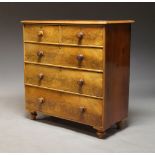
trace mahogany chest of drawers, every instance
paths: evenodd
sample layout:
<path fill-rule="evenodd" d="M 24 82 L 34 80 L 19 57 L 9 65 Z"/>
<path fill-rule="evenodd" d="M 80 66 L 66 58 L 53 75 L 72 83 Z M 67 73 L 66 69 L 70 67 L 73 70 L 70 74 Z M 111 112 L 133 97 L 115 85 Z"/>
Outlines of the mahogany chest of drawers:
<path fill-rule="evenodd" d="M 130 20 L 116 21 L 98 21 L 58 20 L 52 20 L 48 21 L 22 21 L 23 25 L 24 55 L 25 93 L 26 107 L 32 119 L 36 119 L 37 112 L 73 121 L 91 126 L 97 130 L 97 134 L 100 138 L 104 136 L 106 130 L 115 124 L 120 127 L 123 121 L 128 115 L 128 104 L 129 82 L 130 47 L 130 37 L 131 25 L 134 21 Z"/>

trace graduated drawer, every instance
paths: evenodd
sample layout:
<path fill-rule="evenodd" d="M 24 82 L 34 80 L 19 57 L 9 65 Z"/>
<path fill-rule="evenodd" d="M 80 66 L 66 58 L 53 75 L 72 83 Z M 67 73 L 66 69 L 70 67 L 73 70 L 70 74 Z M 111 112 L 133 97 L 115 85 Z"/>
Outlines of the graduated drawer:
<path fill-rule="evenodd" d="M 87 97 L 83 97 L 76 95 L 69 94 L 65 93 L 48 90 L 29 86 L 26 86 L 26 108 L 30 111 L 38 111 L 51 115 L 65 119 L 71 120 L 82 123 L 94 126 L 99 127 L 102 125 L 102 107 L 103 101 L 99 99 L 95 99 Z"/>
<path fill-rule="evenodd" d="M 59 26 L 53 25 L 31 25 L 27 24 L 29 25 L 24 25 L 24 41 L 28 41 L 41 42 L 46 42 L 59 43 L 60 36 L 59 31 Z"/>
<path fill-rule="evenodd" d="M 61 38 L 61 42 L 67 44 L 84 45 L 90 45 L 103 46 L 104 44 L 104 29 L 103 27 L 87 25 L 88 26 L 62 26 L 61 29 L 61 34 L 62 34 Z"/>
<path fill-rule="evenodd" d="M 35 65 L 26 63 L 25 66 L 25 83 L 30 84 L 36 85 L 38 86 L 51 88 L 61 90 L 67 91 L 75 93 L 83 94 L 93 96 L 102 97 L 103 95 L 102 77 L 102 73 L 91 72 L 87 71 L 83 71 L 68 69 L 60 68 L 56 67 L 52 67 L 40 65 Z"/>
<path fill-rule="evenodd" d="M 72 67 L 81 68 L 98 70 L 102 70 L 103 69 L 103 65 L 104 59 L 103 49 L 97 48 L 76 47 L 61 46 L 47 45 L 33 44 L 29 43 L 25 43 L 24 48 L 25 46 L 25 61 L 47 64 L 59 65 Z"/>

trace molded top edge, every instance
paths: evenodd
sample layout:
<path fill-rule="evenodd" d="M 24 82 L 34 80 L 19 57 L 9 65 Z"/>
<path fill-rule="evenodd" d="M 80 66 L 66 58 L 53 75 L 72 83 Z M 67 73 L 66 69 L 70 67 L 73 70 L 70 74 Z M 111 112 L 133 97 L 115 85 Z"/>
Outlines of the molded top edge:
<path fill-rule="evenodd" d="M 133 23 L 136 21 L 132 20 L 23 20 L 25 21 L 20 21 L 24 24 L 92 24 L 97 25 L 112 24 L 122 24 L 129 23 Z"/>

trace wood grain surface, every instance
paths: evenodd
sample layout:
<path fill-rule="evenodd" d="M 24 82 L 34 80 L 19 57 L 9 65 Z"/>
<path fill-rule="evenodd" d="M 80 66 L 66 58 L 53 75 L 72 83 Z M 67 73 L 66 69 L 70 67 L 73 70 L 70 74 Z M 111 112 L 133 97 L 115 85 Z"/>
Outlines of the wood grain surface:
<path fill-rule="evenodd" d="M 67 26 L 49 25 L 42 25 L 38 24 L 36 25 L 24 25 L 24 41 L 27 42 L 32 41 L 36 42 L 55 43 L 60 43 L 78 45 L 94 45 L 99 46 L 103 45 L 104 41 L 103 40 L 104 37 L 102 36 L 104 35 L 103 26 Z M 83 37 L 80 39 L 79 40 L 78 34 L 82 32 L 83 33 Z M 42 35 L 41 36 L 38 34 L 42 33 Z"/>
<path fill-rule="evenodd" d="M 69 44 L 86 45 L 97 45 L 99 46 L 104 45 L 103 35 L 104 35 L 103 27 L 101 26 L 102 27 L 96 26 L 61 26 L 61 37 L 62 35 L 61 42 L 64 43 Z M 83 35 L 82 39 L 80 39 L 77 37 L 79 32 L 83 33 Z"/>
<path fill-rule="evenodd" d="M 28 41 L 43 42 L 49 42 L 58 43 L 60 38 L 59 31 L 59 26 L 43 25 L 44 26 L 40 25 L 24 25 L 24 41 Z M 42 36 L 38 36 L 38 34 L 40 31 L 44 33 L 43 34 Z"/>
<path fill-rule="evenodd" d="M 81 71 L 76 70 L 74 71 L 55 67 L 51 67 L 39 65 L 25 64 L 25 83 L 30 84 L 37 85 L 45 87 L 57 89 L 84 94 L 92 96 L 102 97 L 103 95 L 102 77 L 102 73 L 100 73 Z M 43 74 L 43 78 L 41 80 L 39 77 L 40 74 Z M 83 80 L 84 82 L 82 86 L 80 84 L 80 80 Z"/>
<path fill-rule="evenodd" d="M 102 125 L 102 104 L 103 100 L 94 99 L 87 97 L 83 97 L 75 95 L 53 91 L 38 88 L 27 86 L 25 87 L 26 91 L 26 107 L 28 111 L 39 111 L 49 115 L 51 115 L 65 119 L 72 120 L 78 122 L 96 127 L 101 127 Z M 43 98 L 45 102 L 41 103 L 39 102 L 39 98 Z"/>
<path fill-rule="evenodd" d="M 131 25 L 129 24 L 120 24 L 116 25 L 109 25 L 106 30 L 106 46 L 105 71 L 106 69 L 105 76 L 105 105 L 104 109 L 105 113 L 104 125 L 107 129 L 108 128 L 113 124 L 122 120 L 128 116 L 128 107 L 129 87 L 129 81 L 130 61 L 130 43 Z"/>
<path fill-rule="evenodd" d="M 25 43 L 25 61 L 42 63 L 45 64 L 49 64 L 67 66 L 80 68 L 91 69 L 103 70 L 103 63 L 102 63 L 104 60 L 104 53 L 102 49 L 94 48 L 83 48 L 79 47 L 61 46 L 57 46 L 34 44 L 29 43 Z M 77 57 L 80 56 L 78 55 L 82 55 L 83 56 L 83 60 L 81 61 L 79 61 Z M 39 57 L 37 53 L 41 51 L 43 52 L 43 56 Z"/>

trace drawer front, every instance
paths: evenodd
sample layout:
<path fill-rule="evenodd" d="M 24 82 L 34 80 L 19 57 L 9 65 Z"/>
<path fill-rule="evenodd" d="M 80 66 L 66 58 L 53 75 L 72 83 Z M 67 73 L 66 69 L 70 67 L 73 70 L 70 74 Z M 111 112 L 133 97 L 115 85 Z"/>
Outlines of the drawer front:
<path fill-rule="evenodd" d="M 61 46 L 45 45 L 33 44 L 29 43 L 25 43 L 25 60 L 27 61 L 41 63 L 45 63 L 49 64 L 66 66 L 73 67 L 81 68 L 98 70 L 102 70 L 103 68 L 103 63 L 104 59 L 103 54 L 103 49 L 93 48 L 89 48 L 71 47 Z"/>
<path fill-rule="evenodd" d="M 104 42 L 104 31 L 103 27 L 87 26 L 62 26 L 62 30 L 61 28 L 62 34 L 62 40 L 61 38 L 62 43 L 68 44 L 83 45 L 90 45 L 103 46 Z"/>
<path fill-rule="evenodd" d="M 42 25 L 24 25 L 24 41 L 29 41 L 40 42 L 44 42 L 59 43 L 59 37 L 60 39 L 59 30 L 59 26 L 56 26 L 52 25 L 54 26 Z"/>
<path fill-rule="evenodd" d="M 39 65 L 25 64 L 25 83 L 30 84 L 56 89 L 72 92 L 77 93 L 84 94 L 92 96 L 102 97 L 103 96 L 102 77 L 102 73 L 99 73 L 84 71 L 65 69 L 60 68 L 56 67 L 52 67 L 44 66 Z"/>
<path fill-rule="evenodd" d="M 99 128 L 102 124 L 102 115 L 103 117 L 102 111 L 102 107 L 103 101 L 99 99 L 95 99 L 87 97 L 82 97 L 77 95 L 73 95 L 65 93 L 58 92 L 44 89 L 27 86 L 26 87 L 26 108 L 30 111 L 39 111 L 44 113 L 47 114 L 59 117 L 65 119 L 71 120 L 82 123 L 94 126 L 98 126 Z"/>

